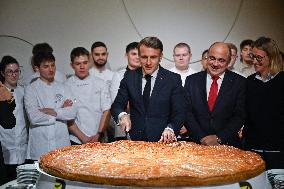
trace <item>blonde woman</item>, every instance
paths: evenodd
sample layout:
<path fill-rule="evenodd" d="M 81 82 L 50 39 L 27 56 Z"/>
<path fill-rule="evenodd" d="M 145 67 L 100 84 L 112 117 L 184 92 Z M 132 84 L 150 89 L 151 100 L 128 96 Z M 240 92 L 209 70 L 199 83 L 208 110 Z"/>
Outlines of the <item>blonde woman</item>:
<path fill-rule="evenodd" d="M 244 129 L 245 145 L 246 148 L 257 152 L 263 157 L 266 162 L 267 169 L 284 168 L 284 92 L 284 76 L 282 60 L 279 49 L 275 41 L 270 38 L 265 37 L 261 37 L 253 43 L 252 53 L 250 54 L 256 73 L 251 75 L 247 79 L 247 99 L 246 101 L 247 117 Z"/>

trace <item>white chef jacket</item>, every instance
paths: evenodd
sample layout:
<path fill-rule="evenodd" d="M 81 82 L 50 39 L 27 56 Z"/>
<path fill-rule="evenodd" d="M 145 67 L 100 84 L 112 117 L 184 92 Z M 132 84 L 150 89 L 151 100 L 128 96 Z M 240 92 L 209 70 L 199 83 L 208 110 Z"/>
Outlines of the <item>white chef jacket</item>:
<path fill-rule="evenodd" d="M 117 95 L 121 80 L 122 80 L 126 71 L 126 69 L 121 69 L 123 70 L 120 70 L 114 73 L 112 79 L 110 87 L 110 93 L 112 102 L 114 102 L 115 99 Z"/>
<path fill-rule="evenodd" d="M 15 100 L 16 106 L 13 112 L 14 115 L 16 119 L 16 126 L 11 129 L 4 129 L 1 125 L 0 128 L 0 137 L 2 148 L 4 160 L 5 164 L 21 164 L 25 162 L 26 156 L 28 139 L 27 138 L 27 132 L 26 123 L 24 115 L 23 99 L 24 95 L 24 88 L 20 86 L 17 86 L 13 93 L 14 98 Z"/>
<path fill-rule="evenodd" d="M 182 85 L 184 86 L 186 78 L 186 77 L 195 73 L 197 73 L 197 71 L 189 67 L 185 72 L 182 72 L 175 67 L 174 67 L 169 70 L 180 75 L 182 80 Z"/>
<path fill-rule="evenodd" d="M 93 66 L 93 68 L 92 66 L 89 70 L 89 74 L 92 76 L 95 76 L 105 81 L 108 86 L 109 87 L 110 87 L 112 79 L 114 72 L 113 72 L 110 70 L 106 68 L 103 70 L 99 70 Z"/>
<path fill-rule="evenodd" d="M 24 101 L 28 117 L 30 121 L 29 135 L 28 148 L 28 159 L 37 160 L 42 155 L 56 148 L 70 145 L 70 141 L 69 136 L 66 120 L 70 120 L 75 118 L 76 114 L 76 104 L 69 88 L 56 80 L 49 85 L 41 80 L 42 79 L 38 79 L 26 87 L 25 92 Z M 57 117 L 45 114 L 38 110 L 42 108 L 53 108 L 57 113 Z M 70 107 L 62 108 L 63 103 L 67 99 L 73 100 L 73 105 Z"/>
<path fill-rule="evenodd" d="M 110 89 L 110 93 L 112 102 L 113 103 L 117 95 L 121 80 L 122 80 L 126 71 L 126 69 L 121 69 L 123 70 L 120 70 L 114 73 L 113 76 L 111 83 Z M 115 131 L 114 136 L 117 137 L 125 137 L 126 135 L 124 131 L 121 131 L 121 128 L 118 126 L 114 126 L 114 133 Z"/>
<path fill-rule="evenodd" d="M 89 69 L 89 73 L 91 76 L 95 76 L 105 81 L 106 84 L 108 88 L 109 91 L 111 85 L 112 79 L 114 72 L 106 68 L 102 70 L 99 70 L 94 66 Z M 107 130 L 108 136 L 110 136 L 114 135 L 114 129 L 116 128 L 116 124 L 112 118 L 112 116 L 109 123 Z"/>
<path fill-rule="evenodd" d="M 72 93 L 76 100 L 76 104 L 78 109 L 78 112 L 75 119 L 75 122 L 79 128 L 83 133 L 89 137 L 95 135 L 98 131 L 100 121 L 104 111 L 109 110 L 111 106 L 111 101 L 109 91 L 107 86 L 103 80 L 97 77 L 92 76 L 88 76 L 88 77 L 82 80 L 76 76 L 72 76 L 66 81 L 66 85 L 71 89 Z M 81 144 L 81 141 L 74 135 L 70 133 L 70 140 L 75 142 Z"/>

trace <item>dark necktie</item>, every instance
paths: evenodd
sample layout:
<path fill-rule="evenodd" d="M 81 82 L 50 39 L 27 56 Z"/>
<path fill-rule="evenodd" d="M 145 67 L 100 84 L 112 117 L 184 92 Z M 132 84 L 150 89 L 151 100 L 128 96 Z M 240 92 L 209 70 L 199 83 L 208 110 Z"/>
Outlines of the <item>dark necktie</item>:
<path fill-rule="evenodd" d="M 145 110 L 147 110 L 149 102 L 150 97 L 151 85 L 151 75 L 145 75 L 146 83 L 146 84 L 143 91 L 143 98 Z"/>
<path fill-rule="evenodd" d="M 218 85 L 217 81 L 219 78 L 219 76 L 214 76 L 212 77 L 213 81 L 211 85 L 208 99 L 208 106 L 211 113 L 214 107 L 215 102 L 217 97 L 218 89 Z"/>

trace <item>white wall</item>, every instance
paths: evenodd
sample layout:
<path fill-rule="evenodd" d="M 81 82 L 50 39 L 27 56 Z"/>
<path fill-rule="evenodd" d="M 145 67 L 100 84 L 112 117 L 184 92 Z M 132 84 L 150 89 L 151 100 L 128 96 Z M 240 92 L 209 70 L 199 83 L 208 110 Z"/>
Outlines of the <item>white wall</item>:
<path fill-rule="evenodd" d="M 23 67 L 24 74 L 32 73 L 30 66 L 29 67 L 32 46 L 20 40 L 1 36 L 8 35 L 19 37 L 33 44 L 41 42 L 47 42 L 53 46 L 58 69 L 67 74 L 72 73 L 69 63 L 69 54 L 73 47 L 83 46 L 89 50 L 93 42 L 99 40 L 105 42 L 109 50 L 109 66 L 114 70 L 126 65 L 124 57 L 125 46 L 132 41 L 138 41 L 143 37 L 151 35 L 159 37 L 164 45 L 164 54 L 166 58 L 172 59 L 172 49 L 177 42 L 188 42 L 192 48 L 193 57 L 192 61 L 200 60 L 201 52 L 208 47 L 212 42 L 224 40 L 233 24 L 241 4 L 240 14 L 226 41 L 235 43 L 238 47 L 241 40 L 248 38 L 255 39 L 260 36 L 264 35 L 275 39 L 283 52 L 284 49 L 284 0 L 142 0 L 47 0 L 0 0 L 0 56 L 9 54 L 15 57 Z M 166 68 L 172 67 L 173 63 L 165 59 L 161 63 Z M 200 63 L 190 65 L 200 71 Z M 139 33 L 135 29 L 130 19 L 131 18 Z"/>

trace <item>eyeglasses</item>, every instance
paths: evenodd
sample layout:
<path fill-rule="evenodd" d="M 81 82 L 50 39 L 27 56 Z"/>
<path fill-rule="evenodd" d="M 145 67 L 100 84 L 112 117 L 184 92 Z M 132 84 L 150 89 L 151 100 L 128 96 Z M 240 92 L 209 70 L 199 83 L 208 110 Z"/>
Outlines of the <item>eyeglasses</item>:
<path fill-rule="evenodd" d="M 202 60 L 207 60 L 208 58 L 209 57 L 206 56 L 202 57 Z"/>
<path fill-rule="evenodd" d="M 263 56 L 263 57 L 259 55 L 255 55 L 252 53 L 250 53 L 249 56 L 252 60 L 256 59 L 259 63 L 262 62 L 263 58 L 267 57 L 265 56 Z"/>
<path fill-rule="evenodd" d="M 217 58 L 213 56 L 209 56 L 208 58 L 209 62 L 215 62 L 216 61 L 222 64 L 226 63 L 228 61 L 226 59 L 220 58 L 217 59 Z"/>
<path fill-rule="evenodd" d="M 21 70 L 17 70 L 19 69 L 16 70 L 12 71 L 14 70 L 9 70 L 4 73 L 8 75 L 8 76 L 12 76 L 13 74 L 18 75 L 21 73 Z"/>

